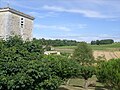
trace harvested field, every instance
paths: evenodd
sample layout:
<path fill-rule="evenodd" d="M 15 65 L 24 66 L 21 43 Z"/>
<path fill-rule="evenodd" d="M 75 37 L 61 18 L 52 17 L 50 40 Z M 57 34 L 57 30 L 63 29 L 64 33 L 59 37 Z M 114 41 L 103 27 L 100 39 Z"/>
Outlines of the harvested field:
<path fill-rule="evenodd" d="M 90 45 L 94 52 L 93 53 L 95 58 L 97 58 L 99 56 L 103 56 L 108 60 L 114 58 L 120 58 L 120 43 L 113 43 L 115 44 L 105 45 Z M 69 54 L 73 53 L 73 52 L 76 47 L 77 46 L 61 46 L 59 47 L 55 47 L 55 50 L 60 52 L 63 53 L 69 53 Z"/>
<path fill-rule="evenodd" d="M 93 53 L 94 57 L 97 58 L 99 56 L 104 56 L 107 60 L 115 58 L 120 58 L 120 51 L 107 51 L 99 50 L 95 50 Z M 64 53 L 62 52 L 67 53 L 73 53 L 74 49 L 55 49 L 58 51 Z"/>
<path fill-rule="evenodd" d="M 115 58 L 120 58 L 120 52 L 118 51 L 113 52 L 115 51 L 94 51 L 93 54 L 96 59 L 98 56 L 104 56 L 107 60 Z"/>

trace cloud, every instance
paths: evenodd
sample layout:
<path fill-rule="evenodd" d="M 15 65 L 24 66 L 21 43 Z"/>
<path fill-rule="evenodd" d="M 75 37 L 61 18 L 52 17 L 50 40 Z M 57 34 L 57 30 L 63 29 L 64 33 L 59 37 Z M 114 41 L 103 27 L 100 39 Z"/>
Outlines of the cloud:
<path fill-rule="evenodd" d="M 40 1 L 38 0 L 34 1 L 32 0 L 28 1 L 22 0 L 18 1 L 16 0 L 12 1 L 12 0 L 10 2 L 10 6 L 17 7 L 24 9 L 29 9 L 31 11 L 37 11 L 48 10 L 54 12 L 52 11 L 59 12 L 74 13 L 82 15 L 85 17 L 94 18 L 110 19 L 114 19 L 112 20 L 116 21 L 115 17 L 116 18 L 120 18 L 120 4 L 119 6 L 120 1 L 118 0 L 69 0 L 71 1 L 65 0 L 63 1 L 59 0 L 57 1 L 51 0 L 51 2 L 49 2 L 46 0 Z M 3 0 L 2 2 L 5 6 L 10 1 L 8 0 Z M 45 15 L 45 17 L 49 17 L 49 14 L 51 18 L 52 14 L 48 13 L 48 14 Z M 38 17 L 43 18 L 44 18 L 44 15 L 42 15 Z"/>
<path fill-rule="evenodd" d="M 52 11 L 56 12 L 60 12 L 73 13 L 80 14 L 86 17 L 95 18 L 114 18 L 111 16 L 104 15 L 97 11 L 90 10 L 84 9 L 77 9 L 67 8 L 55 6 L 50 6 L 46 5 L 42 7 L 44 8 L 43 9 Z"/>
<path fill-rule="evenodd" d="M 81 30 L 87 28 L 88 28 L 87 24 L 75 24 L 61 25 L 57 25 L 53 24 L 55 25 L 51 25 L 39 24 L 38 23 L 34 25 L 35 30 L 36 29 L 40 29 L 41 31 L 41 29 L 48 30 L 58 30 L 67 32 L 74 31 L 76 29 L 77 30 Z"/>
<path fill-rule="evenodd" d="M 57 13 L 53 12 L 47 12 L 43 13 L 39 12 L 36 12 L 32 11 L 34 12 L 29 12 L 27 13 L 33 16 L 41 19 L 42 18 L 53 17 L 57 17 L 59 15 Z"/>
<path fill-rule="evenodd" d="M 69 28 L 69 27 L 57 25 L 47 25 L 39 24 L 35 24 L 35 26 L 34 27 L 38 29 L 46 29 L 50 30 L 48 29 L 52 30 L 56 30 L 65 31 L 66 32 L 67 30 L 67 32 L 72 30 Z"/>
<path fill-rule="evenodd" d="M 79 29 L 89 28 L 88 27 L 88 25 L 86 24 L 82 24 L 76 23 L 78 24 L 71 24 L 67 26 L 72 27 Z"/>
<path fill-rule="evenodd" d="M 2 6 L 7 6 L 8 3 L 10 7 L 16 6 L 15 7 L 26 8 L 26 9 L 30 9 L 30 10 L 41 10 L 38 8 L 32 6 L 32 5 L 26 5 L 26 3 L 29 3 L 25 1 L 15 1 L 15 0 L 12 1 L 11 0 L 2 0 L 1 2 L 2 2 Z M 11 2 L 10 1 L 11 1 Z M 30 2 L 30 1 L 29 1 Z"/>

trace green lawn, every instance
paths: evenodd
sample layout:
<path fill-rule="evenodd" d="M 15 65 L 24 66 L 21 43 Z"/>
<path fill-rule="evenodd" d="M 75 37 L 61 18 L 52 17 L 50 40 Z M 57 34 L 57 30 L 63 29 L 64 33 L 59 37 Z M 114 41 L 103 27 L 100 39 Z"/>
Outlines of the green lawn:
<path fill-rule="evenodd" d="M 116 51 L 120 50 L 120 43 L 114 43 L 114 44 L 100 45 L 91 45 L 89 44 L 90 47 L 94 50 L 98 50 L 111 51 Z M 68 53 L 72 53 L 76 47 L 77 46 L 58 46 L 60 47 L 55 47 L 54 46 L 55 50 L 62 52 Z"/>
<path fill-rule="evenodd" d="M 90 45 L 93 50 L 119 50 L 120 48 L 120 43 L 113 43 L 115 44 L 102 45 Z"/>

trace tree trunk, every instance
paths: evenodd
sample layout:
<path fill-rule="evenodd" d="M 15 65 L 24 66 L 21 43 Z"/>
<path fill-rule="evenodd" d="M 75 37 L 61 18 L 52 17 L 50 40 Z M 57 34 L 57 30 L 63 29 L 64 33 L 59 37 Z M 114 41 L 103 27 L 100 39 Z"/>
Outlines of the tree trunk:
<path fill-rule="evenodd" d="M 84 86 L 84 90 L 85 88 L 87 90 L 88 88 L 88 80 L 85 80 Z"/>

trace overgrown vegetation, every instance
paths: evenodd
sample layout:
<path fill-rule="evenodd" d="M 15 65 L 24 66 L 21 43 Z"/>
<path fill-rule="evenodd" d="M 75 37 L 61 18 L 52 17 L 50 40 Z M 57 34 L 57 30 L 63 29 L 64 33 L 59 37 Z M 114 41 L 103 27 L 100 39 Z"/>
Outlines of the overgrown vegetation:
<path fill-rule="evenodd" d="M 97 70 L 97 74 L 96 74 L 99 81 L 104 84 L 104 85 L 109 87 L 110 89 L 115 90 L 119 90 L 120 88 L 120 59 L 111 59 L 110 61 L 106 62 L 102 62 L 98 64 Z"/>
<path fill-rule="evenodd" d="M 17 37 L 12 37 L 7 40 L 8 41 L 1 40 L 0 43 L 0 90 L 53 90 L 57 89 L 66 78 L 75 77 L 76 77 L 79 72 L 80 74 L 79 67 L 80 69 L 80 65 L 74 61 L 72 59 L 72 61 L 65 57 L 59 56 L 49 56 L 47 57 L 43 55 L 43 51 L 44 51 L 43 47 L 39 42 L 32 40 L 34 41 L 31 41 L 23 42 L 22 39 L 16 36 Z"/>
<path fill-rule="evenodd" d="M 14 36 L 16 37 L 11 37 L 5 41 L 4 40 L 0 40 L 0 90 L 55 90 L 65 81 L 70 78 L 80 78 L 82 77 L 85 81 L 84 88 L 86 88 L 87 89 L 89 85 L 88 80 L 90 78 L 94 75 L 96 74 L 99 81 L 114 90 L 119 90 L 120 86 L 120 59 L 113 59 L 107 62 L 102 61 L 98 62 L 97 68 L 95 73 L 94 61 L 95 62 L 93 55 L 92 50 L 87 43 L 83 42 L 80 42 L 77 46 L 72 56 L 69 56 L 69 54 L 55 55 L 47 55 L 49 56 L 43 55 L 43 54 L 45 50 L 49 49 L 49 45 L 46 44 L 46 46 L 36 39 L 33 39 L 33 41 L 23 41 L 20 37 Z M 101 58 L 98 59 L 101 60 Z"/>

